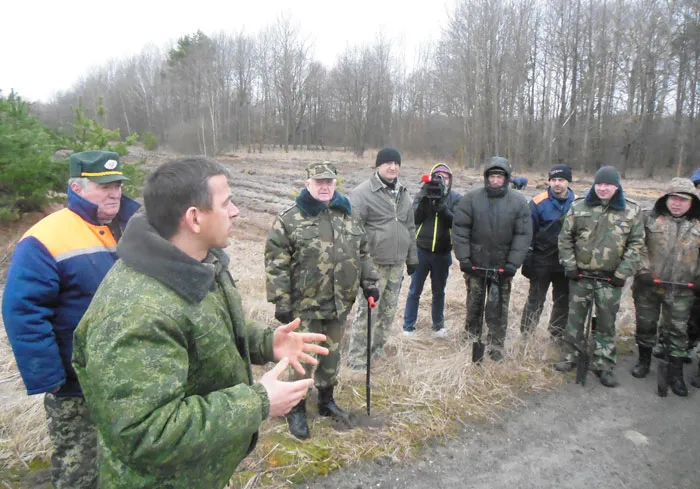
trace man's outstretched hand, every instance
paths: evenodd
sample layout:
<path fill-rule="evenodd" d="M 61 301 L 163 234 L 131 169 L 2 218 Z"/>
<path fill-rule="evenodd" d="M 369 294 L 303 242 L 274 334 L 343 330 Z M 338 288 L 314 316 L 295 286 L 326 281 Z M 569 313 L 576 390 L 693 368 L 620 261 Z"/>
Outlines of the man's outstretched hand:
<path fill-rule="evenodd" d="M 267 392 L 270 404 L 269 413 L 270 417 L 284 416 L 304 398 L 309 388 L 313 386 L 314 379 L 303 379 L 292 382 L 283 381 L 279 380 L 279 376 L 285 371 L 289 364 L 288 358 L 284 357 L 281 361 L 276 364 L 274 368 L 263 375 L 259 382 L 264 386 Z"/>
<path fill-rule="evenodd" d="M 278 361 L 287 358 L 290 364 L 300 375 L 304 375 L 305 371 L 301 364 L 302 363 L 317 365 L 318 361 L 308 353 L 328 355 L 328 349 L 314 343 L 326 341 L 326 336 L 318 333 L 294 332 L 300 324 L 300 319 L 296 318 L 291 322 L 275 329 L 273 336 L 273 347 L 274 359 Z"/>

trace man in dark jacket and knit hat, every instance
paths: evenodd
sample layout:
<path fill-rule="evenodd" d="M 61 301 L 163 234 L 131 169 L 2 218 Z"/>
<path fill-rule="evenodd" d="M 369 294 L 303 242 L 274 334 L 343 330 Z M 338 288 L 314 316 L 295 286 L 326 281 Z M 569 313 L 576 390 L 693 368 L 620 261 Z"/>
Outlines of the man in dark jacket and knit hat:
<path fill-rule="evenodd" d="M 405 306 L 403 332 L 409 335 L 414 332 L 417 319 L 420 298 L 426 278 L 430 274 L 431 279 L 432 301 L 431 313 L 433 330 L 437 337 L 445 337 L 444 318 L 445 289 L 452 260 L 451 230 L 453 222 L 453 214 L 462 195 L 452 191 L 452 171 L 444 162 L 434 165 L 429 174 L 429 181 L 424 182 L 413 203 L 415 224 L 417 228 L 416 239 L 418 258 L 418 267 L 411 277 L 411 283 Z"/>
<path fill-rule="evenodd" d="M 474 341 L 475 352 L 480 351 L 484 311 L 489 328 L 488 337 L 491 359 L 498 361 L 502 360 L 507 327 L 508 309 L 512 278 L 525 259 L 532 237 L 532 224 L 527 200 L 522 194 L 509 188 L 510 168 L 506 159 L 495 156 L 484 166 L 484 187 L 473 189 L 464 196 L 457 207 L 453 223 L 453 240 L 455 253 L 460 263 L 460 269 L 464 272 L 468 292 L 466 326 L 467 331 Z M 489 307 L 484 306 L 488 291 Z M 480 352 L 472 358 L 480 359 Z"/>

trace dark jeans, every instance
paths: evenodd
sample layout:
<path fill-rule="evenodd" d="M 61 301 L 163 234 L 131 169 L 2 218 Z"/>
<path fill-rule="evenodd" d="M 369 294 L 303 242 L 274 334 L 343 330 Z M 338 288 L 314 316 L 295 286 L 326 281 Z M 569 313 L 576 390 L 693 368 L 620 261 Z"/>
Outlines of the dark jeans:
<path fill-rule="evenodd" d="M 568 315 L 569 297 L 569 284 L 563 272 L 553 272 L 544 270 L 531 272 L 529 295 L 523 313 L 521 323 L 521 332 L 533 332 L 539 322 L 550 284 L 552 285 L 552 297 L 553 305 L 549 325 L 549 331 L 551 335 L 556 337 L 561 336 L 566 327 Z"/>
<path fill-rule="evenodd" d="M 452 260 L 451 252 L 441 253 L 434 253 L 418 247 L 418 268 L 411 277 L 411 282 L 404 313 L 404 323 L 403 330 L 408 331 L 414 331 L 417 318 L 420 298 L 428 273 L 431 278 L 432 302 L 431 312 L 433 329 L 438 331 L 444 327 L 444 313 L 445 289 Z"/>

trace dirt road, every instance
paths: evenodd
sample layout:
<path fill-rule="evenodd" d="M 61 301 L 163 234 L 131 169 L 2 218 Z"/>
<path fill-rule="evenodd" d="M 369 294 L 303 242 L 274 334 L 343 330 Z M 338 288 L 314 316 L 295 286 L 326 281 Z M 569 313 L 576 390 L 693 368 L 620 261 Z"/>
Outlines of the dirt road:
<path fill-rule="evenodd" d="M 341 471 L 301 487 L 312 489 L 426 488 L 435 489 L 451 488 L 586 489 L 697 489 L 700 485 L 700 390 L 690 387 L 689 398 L 679 398 L 669 392 L 669 398 L 659 398 L 655 392 L 655 375 L 643 380 L 634 379 L 629 372 L 635 358 L 628 356 L 620 359 L 616 372 L 622 385 L 614 389 L 604 388 L 593 375 L 584 389 L 572 380 L 553 393 L 528 399 L 525 406 L 507 415 L 502 421 L 489 425 L 476 425 L 465 428 L 458 439 L 427 446 L 419 458 L 407 463 L 395 464 L 385 461 L 373 462 Z"/>

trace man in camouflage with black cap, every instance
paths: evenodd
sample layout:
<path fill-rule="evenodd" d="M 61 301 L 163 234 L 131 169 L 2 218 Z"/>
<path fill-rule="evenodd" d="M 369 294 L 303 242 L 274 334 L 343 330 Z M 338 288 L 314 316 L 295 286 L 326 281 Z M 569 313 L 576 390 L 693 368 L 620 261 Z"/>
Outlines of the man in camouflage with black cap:
<path fill-rule="evenodd" d="M 320 358 L 314 376 L 314 383 L 318 391 L 318 412 L 324 416 L 332 416 L 350 425 L 349 414 L 335 404 L 334 395 L 340 363 L 340 346 L 347 318 L 360 288 L 365 299 L 371 297 L 379 301 L 378 277 L 369 254 L 366 233 L 360 222 L 353 216 L 351 204 L 347 197 L 336 190 L 337 170 L 330 162 L 309 164 L 305 186 L 292 206 L 278 215 L 268 236 L 265 251 L 268 300 L 275 304 L 275 317 L 285 325 L 298 316 L 302 321 L 302 330 L 326 334 L 327 340 L 324 344 L 329 350 L 328 356 Z M 310 437 L 304 398 L 287 416 L 291 433 L 300 440 Z M 307 378 L 312 374 L 308 367 L 303 377 L 292 370 L 290 379 Z"/>
<path fill-rule="evenodd" d="M 565 218 L 559 238 L 559 258 L 569 282 L 569 312 L 562 361 L 556 364 L 555 368 L 560 371 L 568 371 L 577 365 L 580 348 L 588 348 L 588 344 L 583 340 L 584 328 L 591 300 L 595 302 L 595 315 L 597 319 L 595 335 L 595 349 L 591 368 L 605 387 L 615 387 L 619 384 L 613 372 L 616 361 L 615 319 L 619 308 L 622 289 L 627 279 L 634 276 L 639 267 L 641 254 L 644 247 L 644 228 L 640 206 L 625 197 L 618 172 L 613 166 L 599 168 L 595 175 L 594 183 L 584 198 L 575 200 Z"/>
<path fill-rule="evenodd" d="M 636 312 L 636 339 L 639 351 L 639 361 L 632 371 L 632 375 L 638 378 L 644 378 L 649 372 L 653 346 L 656 342 L 658 317 L 662 318 L 658 328 L 662 336 L 661 341 L 665 349 L 664 357 L 669 359 L 668 382 L 675 395 L 687 396 L 688 392 L 683 377 L 683 361 L 688 351 L 688 320 L 690 316 L 696 287 L 700 290 L 700 271 L 698 266 L 700 255 L 700 200 L 695 194 L 695 187 L 688 178 L 674 178 L 670 183 L 667 193 L 655 202 L 654 208 L 645 213 L 644 220 L 646 245 L 639 272 L 634 280 L 633 293 Z"/>
<path fill-rule="evenodd" d="M 122 194 L 121 183 L 129 179 L 124 175 L 117 153 L 104 151 L 86 151 L 70 156 L 68 206 L 44 218 L 27 231 L 17 244 L 8 273 L 2 306 L 3 319 L 21 376 L 30 395 L 45 393 L 44 403 L 52 448 L 52 481 L 55 488 L 97 488 L 96 453 L 96 432 L 71 361 L 74 331 L 90 303 L 97 288 L 117 259 L 116 245 L 127 222 L 140 206 Z"/>

